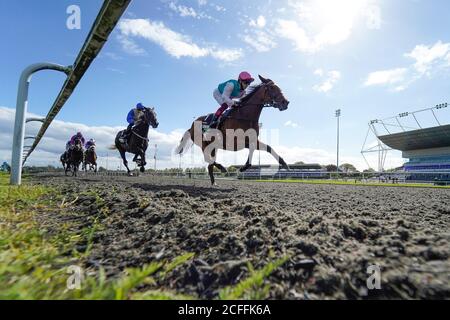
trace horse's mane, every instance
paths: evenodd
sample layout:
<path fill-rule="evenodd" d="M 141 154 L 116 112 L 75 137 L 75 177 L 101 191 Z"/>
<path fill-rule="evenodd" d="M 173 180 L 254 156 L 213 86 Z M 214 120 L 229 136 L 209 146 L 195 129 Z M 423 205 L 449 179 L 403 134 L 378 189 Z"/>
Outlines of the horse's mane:
<path fill-rule="evenodd" d="M 245 91 L 247 91 L 245 95 L 240 99 L 241 104 L 244 104 L 248 102 L 256 93 L 260 88 L 264 86 L 264 82 L 260 84 L 251 86 Z"/>

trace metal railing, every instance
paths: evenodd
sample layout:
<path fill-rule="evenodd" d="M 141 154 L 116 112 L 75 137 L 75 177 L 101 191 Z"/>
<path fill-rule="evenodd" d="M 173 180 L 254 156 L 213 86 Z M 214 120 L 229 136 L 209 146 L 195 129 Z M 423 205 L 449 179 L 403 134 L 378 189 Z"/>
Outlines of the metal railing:
<path fill-rule="evenodd" d="M 25 69 L 19 82 L 19 89 L 17 103 L 12 152 L 12 162 L 10 183 L 18 186 L 21 182 L 21 175 L 23 165 L 39 143 L 50 125 L 71 95 L 81 79 L 108 39 L 115 26 L 132 0 L 105 0 L 84 44 L 77 57 L 72 67 L 65 67 L 58 65 L 46 63 L 32 65 Z M 25 115 L 27 110 L 28 88 L 31 77 L 33 73 L 44 69 L 51 69 L 64 72 L 68 75 L 61 90 L 46 117 L 42 119 L 31 118 L 25 120 Z M 29 149 L 24 152 L 24 147 L 25 123 L 30 121 L 40 121 L 43 123 L 32 144 Z"/>

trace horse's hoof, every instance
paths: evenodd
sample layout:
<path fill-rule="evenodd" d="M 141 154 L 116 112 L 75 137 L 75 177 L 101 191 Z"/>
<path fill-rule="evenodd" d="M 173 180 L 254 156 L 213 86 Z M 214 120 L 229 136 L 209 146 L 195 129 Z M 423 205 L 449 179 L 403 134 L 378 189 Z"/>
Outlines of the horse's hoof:
<path fill-rule="evenodd" d="M 143 173 L 145 172 L 145 167 L 142 166 L 140 169 L 140 172 Z"/>
<path fill-rule="evenodd" d="M 250 168 L 250 165 L 246 165 L 239 170 L 241 173 L 246 171 L 246 170 Z"/>

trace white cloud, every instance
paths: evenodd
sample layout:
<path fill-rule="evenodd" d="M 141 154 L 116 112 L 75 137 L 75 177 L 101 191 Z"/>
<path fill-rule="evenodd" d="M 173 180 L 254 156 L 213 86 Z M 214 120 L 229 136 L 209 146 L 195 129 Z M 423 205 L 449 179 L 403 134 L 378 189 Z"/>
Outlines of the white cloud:
<path fill-rule="evenodd" d="M 275 42 L 273 37 L 266 32 L 258 30 L 252 34 L 248 33 L 246 34 L 241 37 L 244 42 L 245 42 L 255 49 L 256 51 L 261 52 L 265 52 L 269 51 L 277 46 L 276 42 Z"/>
<path fill-rule="evenodd" d="M 178 5 L 173 2 L 169 2 L 169 8 L 180 15 L 182 17 L 190 17 L 198 19 L 212 19 L 212 17 L 202 12 L 196 12 L 194 8 L 185 6 L 183 5 Z"/>
<path fill-rule="evenodd" d="M 450 43 L 443 43 L 439 41 L 432 46 L 422 45 L 418 45 L 409 53 L 405 54 L 406 57 L 411 58 L 415 60 L 414 67 L 417 72 L 421 74 L 429 73 L 430 70 L 434 67 L 447 66 L 448 60 L 450 57 Z"/>
<path fill-rule="evenodd" d="M 168 28 L 161 22 L 154 22 L 147 19 L 123 19 L 118 23 L 118 28 L 121 33 L 121 37 L 128 39 L 132 37 L 139 37 L 160 45 L 167 53 L 176 58 L 187 57 L 197 58 L 211 56 L 217 59 L 227 62 L 235 61 L 243 56 L 241 49 L 234 49 L 218 48 L 214 45 L 202 46 L 196 44 L 189 36 L 178 33 Z"/>
<path fill-rule="evenodd" d="M 367 79 L 364 86 L 382 85 L 399 84 L 405 82 L 408 69 L 406 68 L 397 68 L 395 69 L 385 70 L 373 72 L 369 74 Z"/>
<path fill-rule="evenodd" d="M 381 8 L 375 5 L 370 5 L 372 6 L 367 7 L 365 12 L 366 18 L 366 24 L 367 28 L 371 29 L 375 29 L 377 30 L 381 28 L 382 21 L 381 14 Z"/>
<path fill-rule="evenodd" d="M 145 55 L 146 51 L 138 46 L 133 40 L 122 35 L 118 35 L 117 38 L 119 42 L 122 46 L 123 50 L 129 54 L 138 56 L 139 55 Z"/>
<path fill-rule="evenodd" d="M 297 128 L 299 127 L 299 124 L 290 120 L 286 121 L 288 122 L 285 122 L 284 126 L 288 127 Z"/>
<path fill-rule="evenodd" d="M 315 91 L 324 93 L 328 92 L 334 88 L 335 84 L 339 81 L 341 77 L 341 73 L 338 71 L 334 70 L 326 73 L 326 79 L 319 85 L 315 85 L 313 88 Z M 320 77 L 324 76 L 324 72 L 322 69 L 318 69 L 313 73 Z"/>
<path fill-rule="evenodd" d="M 198 0 L 198 4 L 199 6 L 203 6 L 207 4 L 207 0 Z"/>
<path fill-rule="evenodd" d="M 255 20 L 250 20 L 249 25 L 253 27 L 262 28 L 264 28 L 266 26 L 267 22 L 265 17 L 261 15 Z"/>
<path fill-rule="evenodd" d="M 211 4 L 215 9 L 216 11 L 221 12 L 225 12 L 226 10 L 226 8 L 222 6 L 218 5 Z"/>
<path fill-rule="evenodd" d="M 307 36 L 306 32 L 303 28 L 299 27 L 296 21 L 281 20 L 278 21 L 278 27 L 277 32 L 279 36 L 283 37 L 292 41 L 297 51 L 301 51 L 308 52 L 312 53 L 318 49 L 316 44 Z"/>
<path fill-rule="evenodd" d="M 324 73 L 323 69 L 319 69 L 321 68 L 317 69 L 314 71 L 314 74 L 320 77 L 322 77 Z"/>
<path fill-rule="evenodd" d="M 117 73 L 121 74 L 125 74 L 125 72 L 119 69 L 110 67 L 107 67 L 106 70 Z"/>
<path fill-rule="evenodd" d="M 417 45 L 411 52 L 404 54 L 405 57 L 413 59 L 414 63 L 408 67 L 398 68 L 373 72 L 369 74 L 365 82 L 364 86 L 383 85 L 388 85 L 395 91 L 402 91 L 408 88 L 409 85 L 425 76 L 431 77 L 434 74 L 440 71 L 450 68 L 450 43 L 443 43 L 441 40 L 432 45 Z"/>
<path fill-rule="evenodd" d="M 290 0 L 289 5 L 294 12 L 296 12 L 297 18 L 289 20 L 283 19 L 278 20 L 276 29 L 279 36 L 290 40 L 298 51 L 309 53 L 314 53 L 323 49 L 328 46 L 335 45 L 344 41 L 349 38 L 358 20 L 365 17 L 367 26 L 372 29 L 381 27 L 381 11 L 378 6 L 371 5 L 372 0 L 308 0 L 303 2 Z"/>
<path fill-rule="evenodd" d="M 113 52 L 106 52 L 101 56 L 105 56 L 113 60 L 119 61 L 117 60 L 122 60 L 123 58 L 117 54 Z"/>

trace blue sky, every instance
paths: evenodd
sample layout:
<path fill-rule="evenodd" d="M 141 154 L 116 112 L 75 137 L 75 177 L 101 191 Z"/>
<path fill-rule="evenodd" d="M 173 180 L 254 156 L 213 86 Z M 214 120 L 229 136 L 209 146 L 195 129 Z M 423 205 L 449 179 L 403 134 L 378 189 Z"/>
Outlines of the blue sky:
<path fill-rule="evenodd" d="M 265 129 L 278 129 L 281 150 L 289 153 L 288 159 L 318 162 L 333 162 L 336 131 L 334 109 L 342 108 L 341 135 L 341 152 L 344 159 L 361 166 L 362 160 L 360 153 L 369 120 L 432 106 L 448 100 L 450 61 L 450 22 L 446 14 L 450 9 L 450 2 L 443 0 L 426 1 L 416 0 L 357 0 L 333 1 L 258 0 L 238 1 L 198 0 L 184 1 L 159 0 L 134 0 L 102 51 L 82 80 L 72 96 L 57 118 L 62 122 L 82 124 L 88 127 L 124 127 L 127 111 L 138 102 L 157 107 L 160 125 L 157 133 L 164 140 L 179 138 L 176 134 L 189 126 L 194 116 L 214 111 L 217 107 L 211 93 L 218 83 L 235 77 L 242 69 L 271 78 L 280 86 L 291 103 L 288 111 L 265 110 L 261 119 Z M 98 0 L 82 0 L 0 1 L 1 68 L 0 79 L 0 107 L 15 108 L 17 83 L 21 70 L 32 62 L 48 61 L 63 64 L 72 64 L 103 2 Z M 29 111 L 35 114 L 46 114 L 62 85 L 65 75 L 47 71 L 34 75 L 30 91 Z M 66 7 L 74 4 L 81 8 L 81 30 L 66 29 Z M 444 123 L 450 123 L 449 109 L 444 109 L 439 114 Z M 393 165 L 400 161 L 399 154 L 393 153 Z M 7 159 L 6 150 L 1 157 Z"/>

